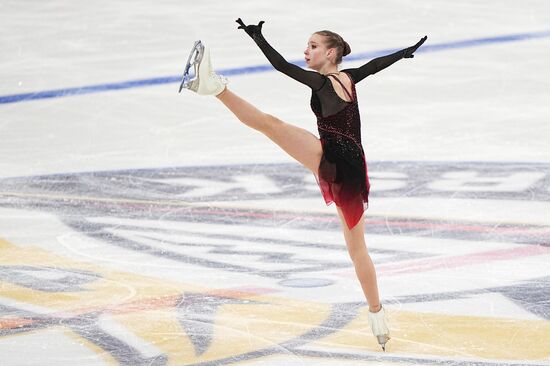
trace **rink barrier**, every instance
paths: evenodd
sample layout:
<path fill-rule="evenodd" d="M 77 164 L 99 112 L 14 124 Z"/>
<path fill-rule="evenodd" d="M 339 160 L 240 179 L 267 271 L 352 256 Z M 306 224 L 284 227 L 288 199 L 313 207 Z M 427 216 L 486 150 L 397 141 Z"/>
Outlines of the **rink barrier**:
<path fill-rule="evenodd" d="M 6 104 L 53 98 L 60 98 L 70 96 L 97 93 L 109 91 L 128 89 L 174 83 L 182 81 L 180 76 L 168 76 L 111 83 L 34 92 L 0 96 L 0 104 Z M 550 29 L 545 31 L 533 32 L 465 40 L 422 46 L 416 53 L 433 52 L 502 43 L 513 42 L 550 37 Z M 251 66 L 226 69 L 220 69 L 219 73 L 225 76 L 231 76 L 270 71 L 275 69 L 269 64 Z M 347 62 L 374 58 L 394 52 L 402 48 L 388 49 L 359 53 L 345 57 Z M 290 60 L 290 62 L 302 67 L 305 66 L 305 61 L 301 60 Z"/>

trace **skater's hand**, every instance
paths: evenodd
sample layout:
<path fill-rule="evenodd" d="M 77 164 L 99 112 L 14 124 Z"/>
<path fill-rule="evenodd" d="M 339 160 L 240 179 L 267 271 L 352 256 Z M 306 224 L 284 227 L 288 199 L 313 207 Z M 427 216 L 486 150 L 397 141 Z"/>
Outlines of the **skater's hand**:
<path fill-rule="evenodd" d="M 403 57 L 406 58 L 413 58 L 414 56 L 414 54 L 413 53 L 426 41 L 427 37 L 428 36 L 424 36 L 424 37 L 420 39 L 420 41 L 413 46 L 404 49 L 404 53 Z"/>
<path fill-rule="evenodd" d="M 251 37 L 252 37 L 256 34 L 261 34 L 262 26 L 265 22 L 264 21 L 260 21 L 257 25 L 245 25 L 241 18 L 239 18 L 235 21 L 240 25 L 237 29 L 242 29 Z"/>

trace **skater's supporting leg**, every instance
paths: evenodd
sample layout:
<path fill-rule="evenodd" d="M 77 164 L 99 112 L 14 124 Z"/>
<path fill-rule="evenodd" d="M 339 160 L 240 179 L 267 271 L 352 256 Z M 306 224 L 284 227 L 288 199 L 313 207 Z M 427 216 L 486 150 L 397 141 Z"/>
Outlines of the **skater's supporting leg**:
<path fill-rule="evenodd" d="M 384 310 L 380 304 L 376 273 L 373 263 L 368 253 L 364 238 L 364 218 L 362 217 L 356 225 L 350 230 L 346 223 L 343 213 L 340 208 L 337 208 L 340 217 L 349 254 L 353 262 L 357 276 L 360 282 L 369 307 L 369 321 L 372 330 L 383 350 L 385 351 L 386 344 L 390 338 L 390 334 Z"/>
<path fill-rule="evenodd" d="M 354 265 L 356 273 L 369 306 L 369 311 L 376 312 L 380 310 L 380 302 L 375 268 L 367 249 L 364 237 L 364 218 L 362 217 L 356 225 L 350 230 L 347 225 L 342 210 L 337 207 L 338 213 L 340 217 L 348 251 Z"/>
<path fill-rule="evenodd" d="M 222 93 L 216 96 L 241 122 L 267 136 L 291 156 L 315 174 L 317 174 L 322 152 L 321 144 L 318 138 L 308 131 L 284 122 L 277 118 L 261 111 L 251 104 L 226 88 Z"/>

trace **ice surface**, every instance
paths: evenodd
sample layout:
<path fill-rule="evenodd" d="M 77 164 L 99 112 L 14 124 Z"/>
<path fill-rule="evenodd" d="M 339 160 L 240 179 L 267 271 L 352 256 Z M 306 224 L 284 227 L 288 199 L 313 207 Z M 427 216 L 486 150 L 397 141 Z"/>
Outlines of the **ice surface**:
<path fill-rule="evenodd" d="M 403 1 L 230 2 L 126 1 L 80 2 L 3 1 L 0 5 L 0 138 L 0 364 L 5 365 L 282 365 L 550 365 L 550 104 L 550 3 L 539 1 Z M 300 61 L 310 33 L 329 28 L 343 35 L 359 59 L 345 62 L 344 67 L 363 64 L 371 55 L 411 45 L 426 33 L 428 40 L 412 60 L 401 61 L 358 85 L 363 137 L 372 185 L 371 203 L 366 216 L 366 242 L 377 269 L 381 295 L 389 314 L 392 339 L 382 354 L 368 326 L 366 301 L 356 278 L 333 207 L 325 207 L 314 178 L 259 132 L 248 129 L 212 98 L 177 92 L 179 77 L 193 41 L 200 39 L 211 48 L 215 68 L 230 73 L 230 89 L 265 111 L 316 134 L 307 88 L 274 71 L 247 72 L 251 66 L 267 65 L 263 55 L 233 21 L 239 17 L 250 23 L 265 20 L 265 37 L 290 61 Z M 21 100 L 31 92 L 39 99 Z"/>

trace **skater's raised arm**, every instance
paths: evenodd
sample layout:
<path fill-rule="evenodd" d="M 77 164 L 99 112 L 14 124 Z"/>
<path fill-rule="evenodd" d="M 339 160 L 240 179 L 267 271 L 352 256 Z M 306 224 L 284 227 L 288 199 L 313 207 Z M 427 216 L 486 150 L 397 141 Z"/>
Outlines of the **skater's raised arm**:
<path fill-rule="evenodd" d="M 237 29 L 243 29 L 256 43 L 275 69 L 300 82 L 308 86 L 314 90 L 320 89 L 325 81 L 325 78 L 316 72 L 305 70 L 298 66 L 290 63 L 273 48 L 265 39 L 262 33 L 262 26 L 265 21 L 261 21 L 258 25 L 245 25 L 243 21 L 239 18 L 236 22 L 240 25 Z"/>
<path fill-rule="evenodd" d="M 403 49 L 392 54 L 376 58 L 370 61 L 362 66 L 357 68 L 342 70 L 351 75 L 355 83 L 359 82 L 368 76 L 376 73 L 384 69 L 403 58 L 414 58 L 414 52 L 424 43 L 428 36 L 424 36 L 422 39 L 413 46 Z"/>

